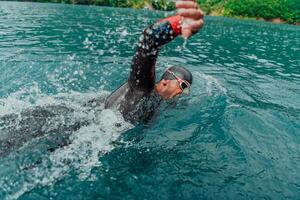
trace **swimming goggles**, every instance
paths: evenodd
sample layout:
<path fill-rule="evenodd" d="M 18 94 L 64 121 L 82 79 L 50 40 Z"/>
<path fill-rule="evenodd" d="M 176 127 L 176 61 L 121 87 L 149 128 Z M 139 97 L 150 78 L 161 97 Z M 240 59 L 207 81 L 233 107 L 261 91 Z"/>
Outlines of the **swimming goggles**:
<path fill-rule="evenodd" d="M 182 91 L 182 93 L 188 95 L 190 92 L 190 84 L 186 81 L 180 78 L 173 72 L 168 69 L 166 71 L 172 75 L 173 75 L 175 79 L 176 79 L 179 84 L 179 86 Z"/>

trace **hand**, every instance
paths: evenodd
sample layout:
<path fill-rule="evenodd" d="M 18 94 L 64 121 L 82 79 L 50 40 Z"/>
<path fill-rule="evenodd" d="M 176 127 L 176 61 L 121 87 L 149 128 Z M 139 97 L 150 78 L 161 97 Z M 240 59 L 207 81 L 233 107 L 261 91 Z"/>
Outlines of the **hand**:
<path fill-rule="evenodd" d="M 204 14 L 202 10 L 201 10 L 195 0 L 177 0 L 176 3 L 176 7 L 178 10 L 178 14 L 183 17 L 182 32 L 182 36 L 187 38 L 198 32 L 202 27 L 204 24 L 204 18 L 203 20 Z"/>

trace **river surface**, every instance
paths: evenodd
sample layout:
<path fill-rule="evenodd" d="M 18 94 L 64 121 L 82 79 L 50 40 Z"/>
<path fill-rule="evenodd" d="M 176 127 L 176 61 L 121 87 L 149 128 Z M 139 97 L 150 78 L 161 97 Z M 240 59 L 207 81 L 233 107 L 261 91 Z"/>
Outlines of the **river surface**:
<path fill-rule="evenodd" d="M 158 116 L 149 124 L 134 126 L 125 122 L 119 114 L 99 106 L 91 110 L 83 105 L 90 99 L 109 94 L 127 79 L 131 61 L 140 34 L 146 26 L 173 13 L 141 10 L 55 4 L 0 2 L 0 118 L 14 114 L 20 117 L 22 112 L 37 108 L 66 107 L 73 110 L 69 120 L 90 120 L 89 124 L 67 134 L 68 144 L 56 145 L 59 135 L 54 131 L 40 137 L 28 137 L 26 143 L 14 148 L 4 156 L 0 157 L 0 199 L 151 199 L 299 199 L 300 191 L 300 27 L 247 20 L 241 20 L 219 17 L 206 17 L 205 27 L 186 42 L 182 38 L 178 38 L 163 48 L 157 63 L 158 78 L 169 65 L 180 65 L 189 68 L 194 76 L 191 95 L 177 100 L 177 105 L 173 102 L 162 103 Z M 43 126 L 45 131 L 69 123 L 63 111 L 59 117 L 46 122 Z M 4 133 L 5 126 L 0 123 L 0 139 L 22 135 L 22 123 L 15 123 L 13 136 Z"/>

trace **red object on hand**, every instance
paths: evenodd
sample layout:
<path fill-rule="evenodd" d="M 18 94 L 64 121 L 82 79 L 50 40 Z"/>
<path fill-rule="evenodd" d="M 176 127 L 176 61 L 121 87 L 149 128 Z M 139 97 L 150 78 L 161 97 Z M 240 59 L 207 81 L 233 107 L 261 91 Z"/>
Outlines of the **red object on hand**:
<path fill-rule="evenodd" d="M 173 30 L 175 34 L 175 36 L 181 35 L 182 26 L 181 25 L 182 21 L 182 17 L 179 15 L 175 15 L 177 16 L 172 16 L 161 20 L 158 22 L 162 22 L 167 21 L 170 23 Z"/>

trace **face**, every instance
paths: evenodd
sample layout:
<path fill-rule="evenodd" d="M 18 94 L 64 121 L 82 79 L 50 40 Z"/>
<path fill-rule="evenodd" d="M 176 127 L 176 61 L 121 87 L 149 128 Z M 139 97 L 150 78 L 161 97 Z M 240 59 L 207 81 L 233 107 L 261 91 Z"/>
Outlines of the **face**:
<path fill-rule="evenodd" d="M 182 93 L 182 91 L 177 80 L 166 80 L 162 79 L 159 83 L 156 84 L 156 90 L 159 94 L 159 95 L 163 97 L 163 99 L 170 99 Z"/>

